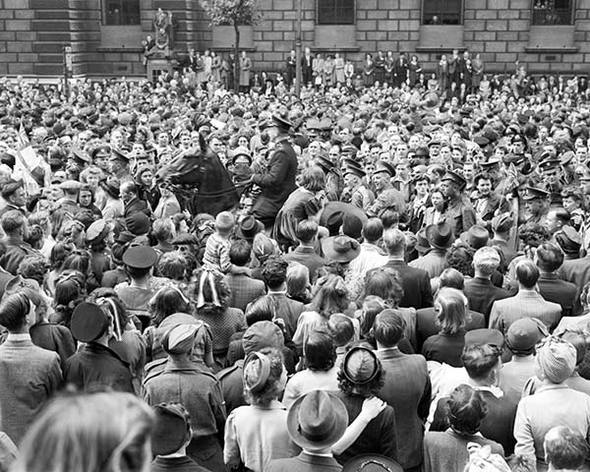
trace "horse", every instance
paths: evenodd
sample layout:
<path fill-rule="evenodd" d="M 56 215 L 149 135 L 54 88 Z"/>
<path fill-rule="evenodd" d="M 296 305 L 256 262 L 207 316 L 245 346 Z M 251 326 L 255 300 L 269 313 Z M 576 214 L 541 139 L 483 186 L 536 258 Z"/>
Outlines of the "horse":
<path fill-rule="evenodd" d="M 233 183 L 229 173 L 217 155 L 210 149 L 202 135 L 199 135 L 199 151 L 180 155 L 158 170 L 156 174 L 156 181 L 171 183 L 171 189 L 176 196 L 183 210 L 187 210 L 193 215 L 200 213 L 207 213 L 215 216 L 222 211 L 230 210 L 239 204 L 239 195 Z"/>

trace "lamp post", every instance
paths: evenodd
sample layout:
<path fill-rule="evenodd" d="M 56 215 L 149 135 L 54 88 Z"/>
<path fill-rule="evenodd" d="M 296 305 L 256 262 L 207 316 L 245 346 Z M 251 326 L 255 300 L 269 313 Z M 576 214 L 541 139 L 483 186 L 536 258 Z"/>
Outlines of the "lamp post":
<path fill-rule="evenodd" d="M 297 24 L 296 47 L 296 96 L 300 99 L 301 93 L 302 69 L 302 0 L 297 0 Z"/>

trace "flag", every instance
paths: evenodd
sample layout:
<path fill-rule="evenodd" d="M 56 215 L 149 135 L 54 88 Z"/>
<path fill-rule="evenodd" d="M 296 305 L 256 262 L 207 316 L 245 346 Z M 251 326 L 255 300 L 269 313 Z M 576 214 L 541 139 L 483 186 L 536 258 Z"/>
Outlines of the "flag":
<path fill-rule="evenodd" d="M 22 179 L 25 190 L 28 195 L 34 195 L 39 193 L 41 189 L 39 184 L 32 172 L 37 169 L 42 169 L 46 179 L 48 181 L 50 169 L 43 159 L 39 156 L 31 144 L 21 121 L 17 137 L 17 147 L 14 171 L 13 172 L 13 177 L 18 180 Z"/>

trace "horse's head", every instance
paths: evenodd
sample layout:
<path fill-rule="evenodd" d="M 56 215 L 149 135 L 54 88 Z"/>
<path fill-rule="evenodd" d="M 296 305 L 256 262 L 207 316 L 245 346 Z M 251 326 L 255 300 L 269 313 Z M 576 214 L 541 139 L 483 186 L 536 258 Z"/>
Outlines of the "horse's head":
<path fill-rule="evenodd" d="M 167 165 L 160 166 L 156 174 L 156 182 L 168 182 L 177 183 L 180 179 L 185 180 L 194 181 L 198 170 L 199 164 L 215 156 L 215 154 L 208 145 L 202 134 L 199 134 L 199 147 L 190 148 L 182 152 L 171 160 Z M 189 173 L 194 177 L 187 177 Z"/>

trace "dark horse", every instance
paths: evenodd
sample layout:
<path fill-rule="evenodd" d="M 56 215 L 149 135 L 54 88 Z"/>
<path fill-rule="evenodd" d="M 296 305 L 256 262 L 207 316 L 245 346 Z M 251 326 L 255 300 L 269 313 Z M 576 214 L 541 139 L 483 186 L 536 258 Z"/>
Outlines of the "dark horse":
<path fill-rule="evenodd" d="M 218 157 L 208 146 L 204 138 L 200 135 L 200 154 L 181 155 L 157 171 L 157 180 L 171 183 L 172 190 L 177 197 L 182 209 L 187 210 L 193 215 L 200 213 L 206 213 L 216 216 L 219 212 L 232 209 L 239 203 L 239 196 L 228 172 Z"/>

